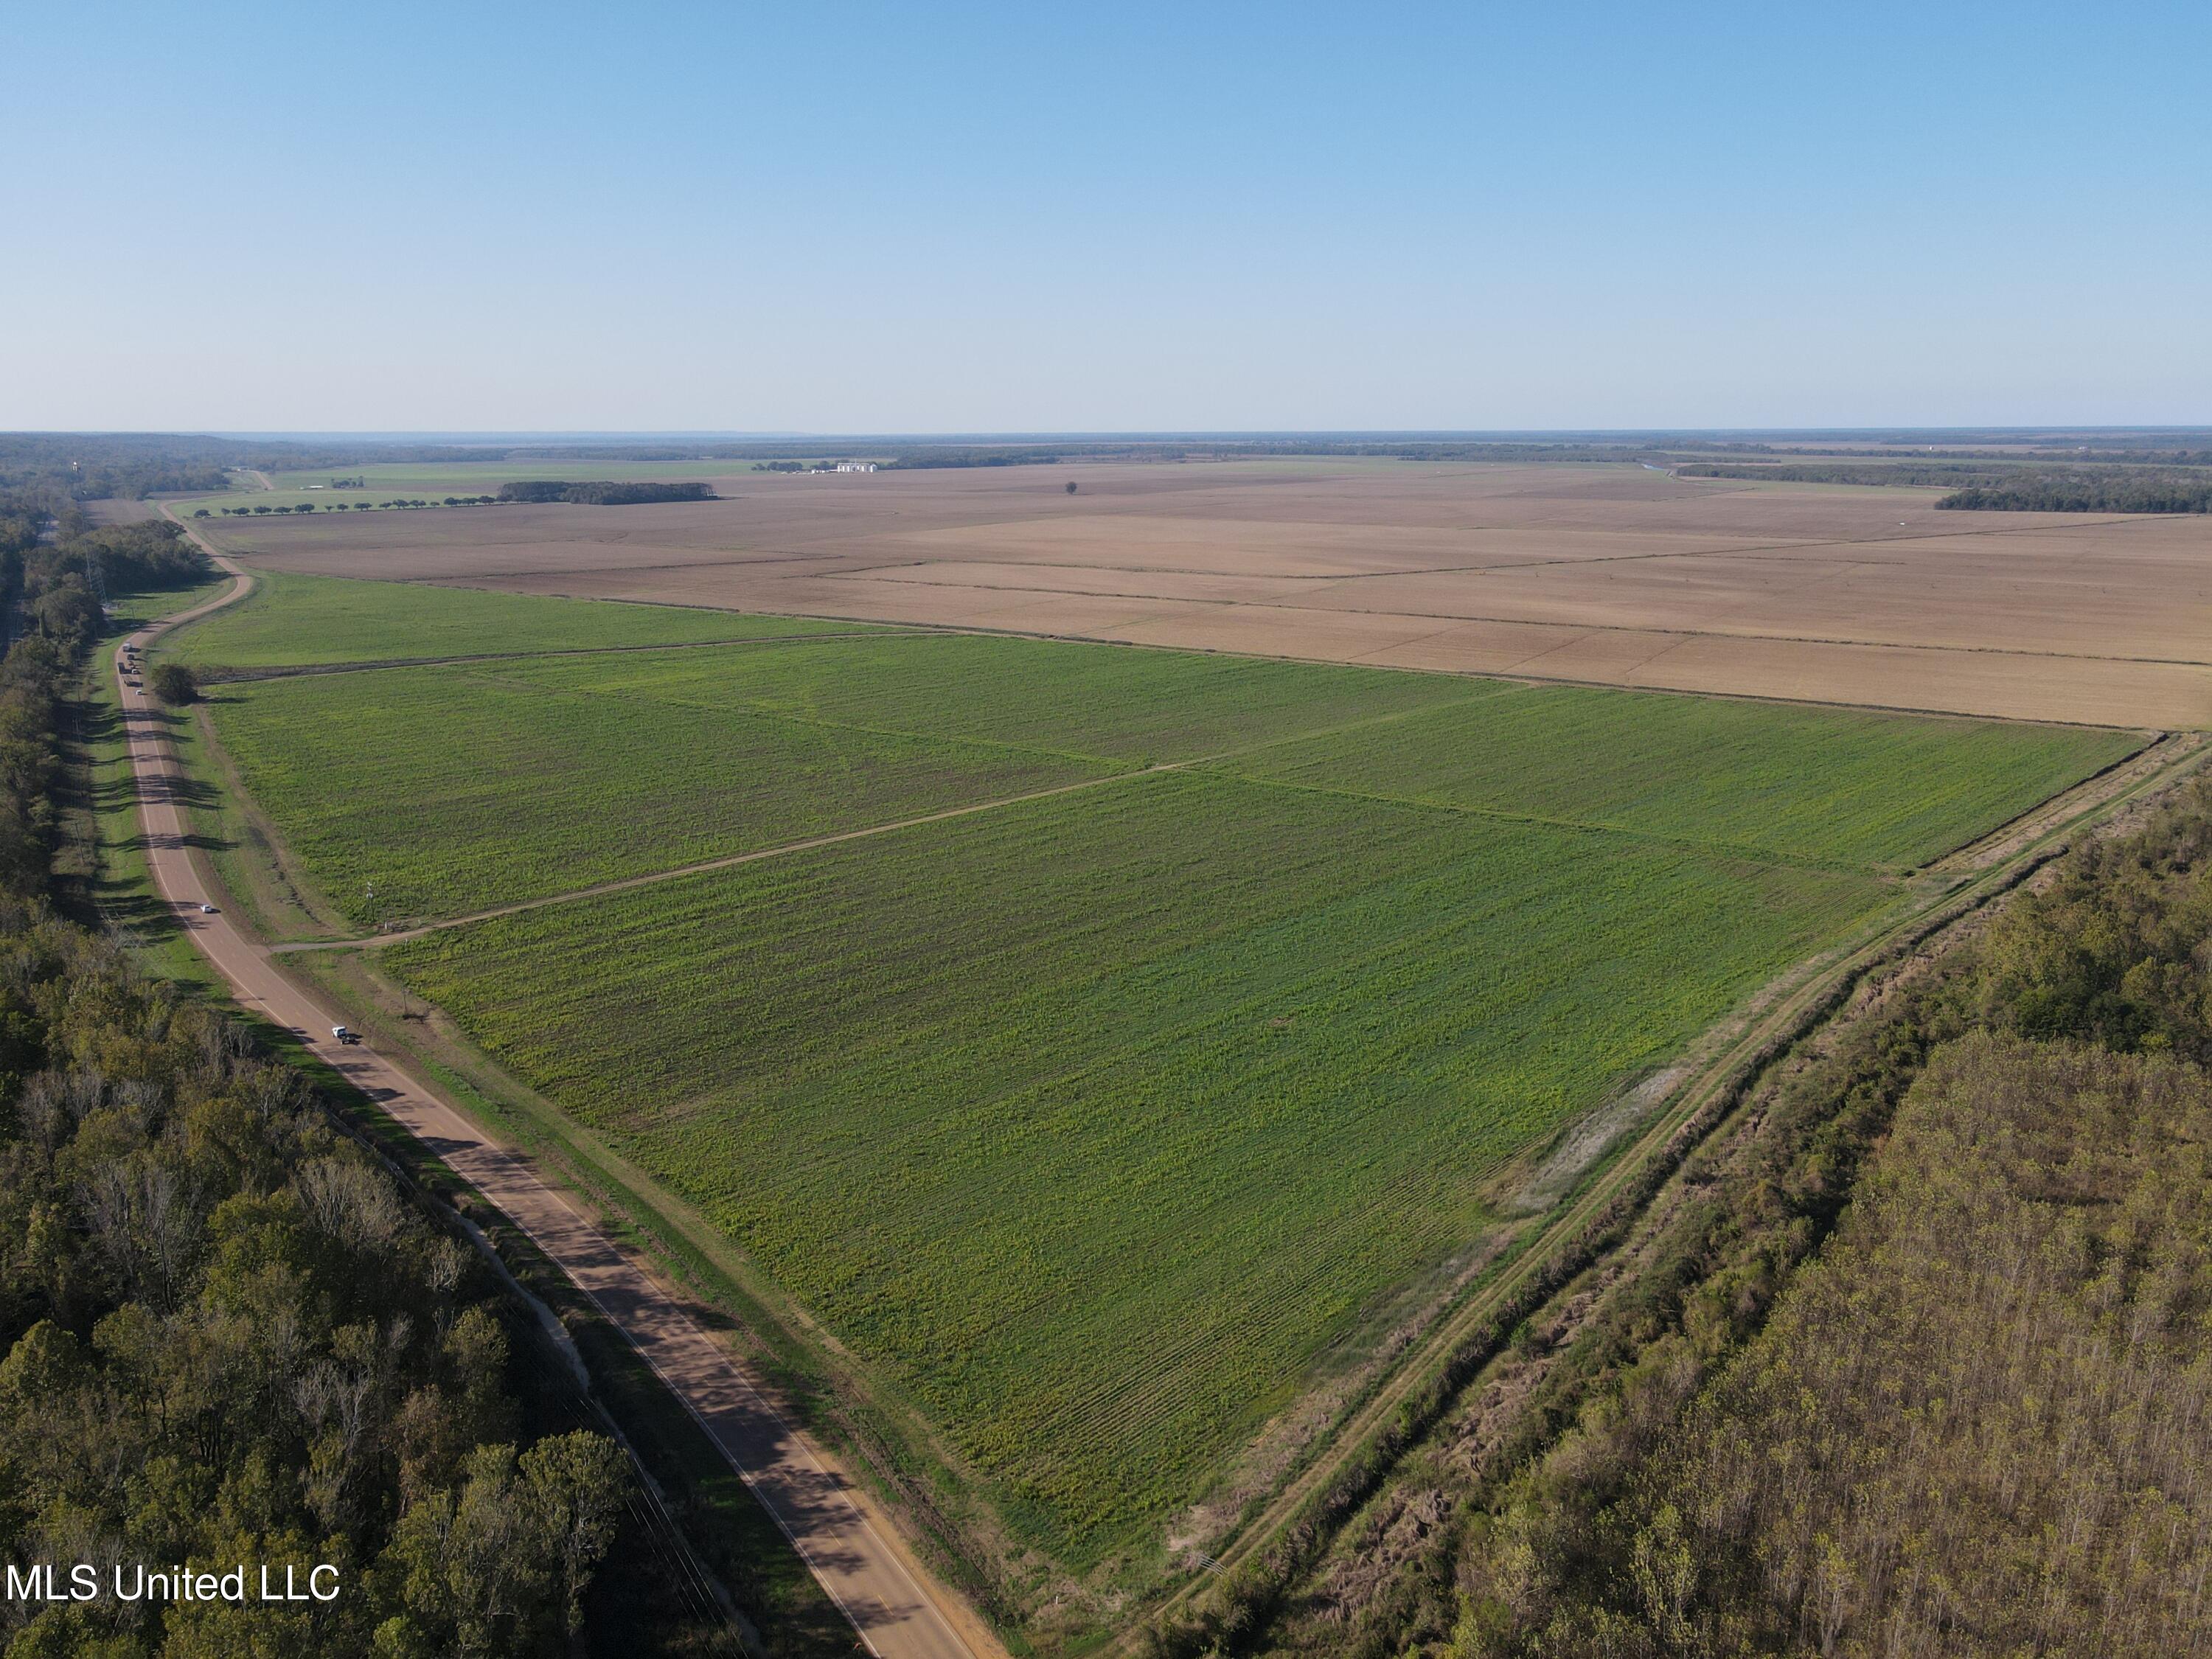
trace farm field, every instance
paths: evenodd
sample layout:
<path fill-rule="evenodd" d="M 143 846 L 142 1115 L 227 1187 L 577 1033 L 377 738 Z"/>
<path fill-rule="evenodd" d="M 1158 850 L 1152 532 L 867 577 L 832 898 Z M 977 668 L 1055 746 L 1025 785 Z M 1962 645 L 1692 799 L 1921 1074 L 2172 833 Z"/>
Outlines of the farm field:
<path fill-rule="evenodd" d="M 2141 734 L 1790 707 L 969 634 L 872 632 L 304 675 L 214 686 L 211 726 L 300 874 L 353 927 L 468 912 L 961 806 L 985 810 L 430 931 L 378 946 L 380 969 L 727 1238 L 927 1431 L 1020 1540 L 1067 1571 L 1110 1578 L 1159 1559 L 1165 1524 L 1387 1309 L 1429 1293 L 1503 1220 L 1531 1164 L 1574 1120 L 1665 1062 L 1758 988 L 1902 901 L 1901 875 L 2130 751 Z M 187 653 L 355 652 L 433 635 L 475 650 L 583 640 L 627 647 L 629 625 L 691 614 L 421 586 L 297 580 L 270 589 L 273 617 L 328 615 L 331 646 L 245 614 L 234 652 L 180 637 Z"/>
<path fill-rule="evenodd" d="M 1288 733 L 1315 732 L 1500 689 L 1449 678 L 949 635 L 893 635 L 534 659 L 287 678 L 212 687 L 209 714 L 248 790 L 282 828 L 291 854 L 331 906 L 357 925 L 459 914 L 783 843 L 1049 788 L 1157 763 L 1187 761 Z M 581 611 L 650 610 L 544 601 Z M 521 625 L 542 628 L 541 611 L 520 605 Z M 331 733 L 343 733 L 343 764 L 331 764 Z"/>
<path fill-rule="evenodd" d="M 1309 659 L 2126 726 L 2212 725 L 2212 522 L 2199 517 L 1936 512 L 1938 492 L 1681 478 L 1626 465 L 1401 465 L 1287 460 L 1177 465 L 1090 463 L 839 477 L 734 477 L 719 502 L 604 509 L 562 506 L 207 521 L 217 543 L 271 568 L 441 581 L 584 597 L 650 599 L 754 611 L 933 623 Z"/>
<path fill-rule="evenodd" d="M 1158 1548 L 1158 1528 L 1299 1389 L 1316 1358 L 1384 1297 L 1468 1248 L 1494 1218 L 1503 1166 L 1625 1080 L 1658 1065 L 1756 985 L 1883 904 L 1893 890 L 1874 874 L 1751 862 L 1670 845 L 1179 772 L 433 933 L 385 950 L 386 969 L 450 1012 L 493 1056 L 707 1216 L 945 1437 L 1019 1536 L 1077 1571 Z"/>
<path fill-rule="evenodd" d="M 589 603 L 259 572 L 248 599 L 183 631 L 155 651 L 198 666 L 252 668 L 397 660 L 487 653 L 583 650 L 849 631 L 854 625 L 635 604 Z"/>
<path fill-rule="evenodd" d="M 1498 682 L 990 636 L 933 634 L 785 647 L 772 659 L 744 651 L 641 653 L 619 659 L 543 659 L 514 666 L 516 681 L 556 690 L 629 697 L 697 708 L 768 714 L 1139 763 L 1183 762 L 1300 734 L 1365 727 L 1377 719 L 1486 699 L 1507 690 Z"/>
<path fill-rule="evenodd" d="M 374 508 L 386 500 L 496 495 L 502 483 L 533 479 L 696 481 L 720 486 L 755 474 L 752 462 L 726 460 L 669 462 L 574 459 L 400 463 L 270 472 L 271 489 L 262 489 L 249 478 L 239 477 L 240 489 L 183 498 L 176 505 L 187 516 L 197 508 L 314 506 L 320 509 L 339 502 Z M 361 487 L 339 486 L 339 480 L 362 479 Z"/>
<path fill-rule="evenodd" d="M 1356 732 L 1285 743 L 1225 765 L 1244 775 L 1410 801 L 1611 828 L 1775 859 L 1905 871 L 1942 857 L 1980 828 L 2002 823 L 2141 747 L 2139 734 L 1813 710 L 1691 696 L 1627 696 L 1578 688 L 1543 686 L 1465 706 L 1447 706 L 1396 723 L 1383 743 Z M 1560 764 L 1561 756 L 1607 757 L 1594 768 Z"/>
<path fill-rule="evenodd" d="M 1741 854 L 1872 869 L 1920 863 L 2134 749 L 2133 735 L 1505 685 L 1499 682 L 982 636 L 889 635 L 517 659 L 222 684 L 208 693 L 216 733 L 311 883 L 358 927 L 456 915 L 1157 765 L 1207 761 L 1255 779 L 1680 840 Z M 477 605 L 515 605 L 520 629 L 545 634 L 554 601 L 478 595 Z M 403 616 L 432 595 L 404 589 L 393 606 Z M 1561 754 L 1612 758 L 1603 766 L 1559 767 Z M 343 764 L 331 764 L 331 733 L 343 733 Z M 611 622 L 580 618 L 571 636 Z"/>
<path fill-rule="evenodd" d="M 213 690 L 210 698 L 216 730 L 253 796 L 283 828 L 289 849 L 335 908 L 363 930 L 394 920 L 455 915 L 874 823 L 1080 781 L 1115 769 L 1071 757 L 587 696 L 551 696 L 485 672 L 426 669 L 364 675 L 312 676 Z M 343 761 L 333 764 L 330 733 L 343 733 Z"/>

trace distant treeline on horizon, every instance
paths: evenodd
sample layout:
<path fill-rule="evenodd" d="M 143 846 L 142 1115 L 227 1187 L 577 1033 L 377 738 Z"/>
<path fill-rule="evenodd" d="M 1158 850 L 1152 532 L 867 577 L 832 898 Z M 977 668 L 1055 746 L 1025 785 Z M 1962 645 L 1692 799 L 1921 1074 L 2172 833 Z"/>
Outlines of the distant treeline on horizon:
<path fill-rule="evenodd" d="M 778 439 L 710 443 L 551 442 L 529 445 L 234 439 L 186 434 L 0 434 L 0 489 L 31 493 L 51 503 L 227 491 L 239 471 L 300 472 L 404 464 L 749 461 L 759 471 L 808 470 L 831 451 L 866 455 L 885 471 L 1101 463 L 1165 463 L 1304 457 L 1471 463 L 1641 463 L 1686 477 L 1952 489 L 1938 505 L 1954 509 L 2158 513 L 2212 512 L 2212 429 L 2052 430 L 2008 431 L 1724 434 L 1609 433 L 1457 435 L 1421 433 L 1187 434 L 1060 437 Z M 711 499 L 706 483 L 519 481 L 504 485 L 500 500 L 611 505 Z"/>
<path fill-rule="evenodd" d="M 2212 451 L 2179 451 L 2163 456 L 2159 466 L 2132 465 L 2105 462 L 2054 466 L 2032 461 L 2002 464 L 1949 460 L 1899 462 L 1817 461 L 1767 463 L 1686 463 L 1674 468 L 1678 477 L 1896 487 L 1949 487 L 1953 492 L 1935 504 L 1942 509 L 2169 514 L 2212 513 Z"/>

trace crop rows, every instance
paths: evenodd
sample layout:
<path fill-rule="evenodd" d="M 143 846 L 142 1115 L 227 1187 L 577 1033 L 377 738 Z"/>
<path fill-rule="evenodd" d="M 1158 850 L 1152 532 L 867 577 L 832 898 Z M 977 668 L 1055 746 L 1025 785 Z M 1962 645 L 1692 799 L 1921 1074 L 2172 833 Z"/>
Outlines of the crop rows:
<path fill-rule="evenodd" d="M 1004 637 L 924 635 L 786 648 L 768 658 L 738 653 L 642 653 L 613 661 L 550 660 L 515 670 L 515 678 L 549 686 L 579 687 L 706 708 L 778 714 L 1140 763 L 1182 760 L 1406 711 L 1480 701 L 1503 689 L 1494 683 L 1373 670 Z"/>
<path fill-rule="evenodd" d="M 1754 856 L 1864 867 L 1903 867 L 1941 853 L 2130 750 L 2130 734 L 1809 709 L 976 636 L 926 635 L 518 659 L 490 665 L 304 678 L 223 689 L 215 708 L 220 734 L 313 883 L 356 922 L 458 914 L 812 836 L 1014 795 L 1132 764 L 1228 755 L 1220 763 L 1247 777 L 1649 834 Z M 332 580 L 324 587 L 394 594 L 392 629 L 428 591 Z M 546 620 L 518 636 L 583 638 L 597 627 Z M 635 610 L 544 599 L 554 612 Z"/>
<path fill-rule="evenodd" d="M 1394 724 L 1382 742 L 1366 733 L 1329 735 L 1278 745 L 1230 763 L 1240 775 L 1406 799 L 1613 827 L 1777 858 L 1903 870 L 1934 859 L 2142 746 L 2142 734 L 1783 706 L 1720 699 L 1545 686 L 1425 713 Z"/>
<path fill-rule="evenodd" d="M 578 649 L 785 636 L 859 629 L 861 625 L 614 602 L 592 601 L 278 573 L 256 573 L 257 590 L 248 599 L 185 630 L 164 650 L 189 663 L 246 668 L 388 660 L 495 652 Z"/>
<path fill-rule="evenodd" d="M 217 732 L 309 878 L 358 922 L 453 914 L 1085 780 L 1100 786 L 479 923 L 389 946 L 383 960 L 510 1068 L 707 1216 L 955 1449 L 1018 1533 L 1070 1565 L 1137 1549 L 1313 1376 L 1316 1359 L 1481 1237 L 1514 1164 L 1765 981 L 1892 900 L 1896 874 L 1981 833 L 2134 747 L 2127 735 L 1611 692 L 981 636 L 883 634 L 335 675 L 217 688 Z M 611 635 L 550 600 L 535 619 L 453 624 L 476 650 Z M 392 641 L 429 590 L 384 588 L 351 639 Z"/>
<path fill-rule="evenodd" d="M 457 667 L 303 678 L 217 689 L 216 727 L 251 793 L 281 827 L 289 847 L 329 901 L 357 925 L 456 914 L 1103 775 L 1111 766 L 1030 750 L 804 724 L 779 719 L 544 691 Z"/>
<path fill-rule="evenodd" d="M 1147 756 L 1181 759 L 1282 733 L 1312 731 L 1493 690 L 1477 682 L 955 635 L 890 636 L 568 657 L 285 679 L 218 687 L 213 709 L 220 738 L 314 884 L 356 924 L 457 914 L 1105 775 Z"/>
<path fill-rule="evenodd" d="M 1485 1178 L 1624 1077 L 1659 1061 L 1759 981 L 1881 900 L 1885 884 L 1864 874 L 1755 865 L 1616 836 L 1557 830 L 1187 774 L 1164 775 L 453 931 L 392 948 L 386 961 L 509 1066 L 716 1221 L 838 1336 L 938 1422 L 1032 1537 L 1071 1560 L 1088 1559 L 1195 1493 L 1209 1468 L 1290 1398 L 1314 1357 L 1385 1292 L 1467 1244 L 1483 1225 Z"/>

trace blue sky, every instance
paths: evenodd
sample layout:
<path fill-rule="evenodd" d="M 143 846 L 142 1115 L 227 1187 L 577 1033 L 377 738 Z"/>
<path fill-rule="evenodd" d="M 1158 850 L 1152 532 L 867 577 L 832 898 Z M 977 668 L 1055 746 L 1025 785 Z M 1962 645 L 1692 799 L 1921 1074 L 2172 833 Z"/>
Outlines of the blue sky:
<path fill-rule="evenodd" d="M 2193 5 L 27 5 L 0 0 L 0 197 L 12 252 L 0 265 L 0 428 L 931 431 L 2212 422 L 2212 6 Z"/>

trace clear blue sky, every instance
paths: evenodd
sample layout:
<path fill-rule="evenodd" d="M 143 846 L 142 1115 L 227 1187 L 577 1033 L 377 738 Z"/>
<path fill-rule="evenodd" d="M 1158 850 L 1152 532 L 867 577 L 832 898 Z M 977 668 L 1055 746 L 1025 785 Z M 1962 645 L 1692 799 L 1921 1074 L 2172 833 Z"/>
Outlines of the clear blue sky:
<path fill-rule="evenodd" d="M 1 428 L 957 430 L 2212 422 L 2212 7 L 2205 4 L 1201 5 L 285 4 L 0 5 Z"/>

